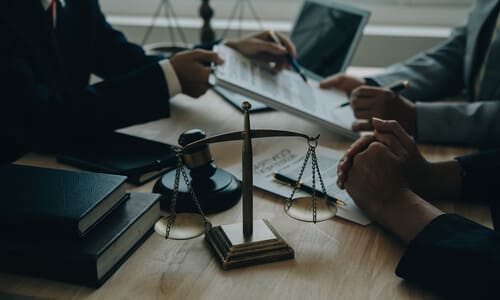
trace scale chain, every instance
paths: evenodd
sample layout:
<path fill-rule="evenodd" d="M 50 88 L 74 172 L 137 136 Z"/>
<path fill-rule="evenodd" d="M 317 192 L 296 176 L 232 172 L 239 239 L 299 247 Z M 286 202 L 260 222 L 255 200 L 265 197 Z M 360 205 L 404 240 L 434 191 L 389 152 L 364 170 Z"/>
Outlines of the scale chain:
<path fill-rule="evenodd" d="M 186 172 L 184 168 L 181 169 L 181 170 L 185 183 L 187 186 L 191 196 L 197 208 L 197 209 L 202 217 L 205 225 L 205 230 L 206 232 L 211 229 L 212 225 L 208 220 L 205 215 L 203 211 L 195 193 L 189 181 L 189 179 Z"/>
<path fill-rule="evenodd" d="M 287 210 L 291 207 L 293 200 L 293 198 L 295 194 L 301 183 L 301 180 L 306 166 L 308 161 L 311 154 L 311 146 L 309 146 L 309 148 L 307 152 L 302 166 L 300 171 L 299 176 L 295 184 L 292 192 L 289 198 L 287 199 L 287 203 L 285 209 Z"/>
<path fill-rule="evenodd" d="M 174 186 L 171 204 L 166 231 L 165 239 L 168 239 L 171 229 L 175 221 L 176 217 L 176 203 L 178 195 L 179 186 L 180 180 L 180 175 L 182 172 L 183 179 L 198 210 L 203 219 L 205 226 L 205 231 L 207 231 L 213 226 L 208 220 L 205 215 L 190 183 L 186 172 L 183 166 L 181 155 L 182 155 L 181 150 L 177 149 L 178 164 L 177 165 L 174 182 Z"/>
<path fill-rule="evenodd" d="M 324 184 L 323 179 L 321 175 L 317 158 L 315 150 L 312 154 L 312 162 L 316 165 L 316 169 L 318 174 L 318 178 L 319 178 L 323 194 L 326 199 L 327 199 L 327 194 L 326 189 Z"/>
<path fill-rule="evenodd" d="M 314 180 L 315 178 L 314 173 L 317 172 L 317 173 L 325 200 L 328 202 L 326 189 L 321 175 L 317 158 L 315 149 L 312 153 L 313 174 L 313 193 L 315 193 L 315 184 Z M 313 212 L 314 222 L 316 222 L 316 207 L 315 203 L 313 203 Z M 317 202 L 316 201 L 316 197 L 314 196 L 313 196 L 313 202 Z"/>
<path fill-rule="evenodd" d="M 174 182 L 174 187 L 173 192 L 170 209 L 170 216 L 169 214 L 168 221 L 166 231 L 165 239 L 168 239 L 172 226 L 175 221 L 176 217 L 176 204 L 178 193 L 180 178 L 180 173 L 181 169 L 183 169 L 181 156 L 180 151 L 179 149 L 176 149 L 177 153 L 176 155 L 178 159 Z"/>
<path fill-rule="evenodd" d="M 311 158 L 312 162 L 312 200 L 313 220 L 314 225 L 317 221 L 317 206 L 316 187 L 316 174 L 317 166 L 314 159 L 315 155 L 315 148 L 312 148 L 311 152 L 312 152 Z"/>

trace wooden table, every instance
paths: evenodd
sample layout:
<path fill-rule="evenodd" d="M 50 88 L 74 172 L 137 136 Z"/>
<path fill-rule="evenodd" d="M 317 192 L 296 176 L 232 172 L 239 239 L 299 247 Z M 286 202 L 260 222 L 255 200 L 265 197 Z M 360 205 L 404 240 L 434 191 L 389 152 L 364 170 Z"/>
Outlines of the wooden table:
<path fill-rule="evenodd" d="M 0 296 L 10 295 L 33 296 L 37 298 L 78 299 L 318 299 L 434 299 L 433 295 L 425 290 L 404 282 L 393 273 L 405 247 L 376 225 L 362 226 L 337 218 L 316 224 L 303 223 L 290 218 L 283 212 L 283 200 L 266 192 L 256 190 L 254 200 L 254 218 L 269 220 L 287 242 L 295 249 L 296 257 L 291 260 L 227 271 L 221 269 L 209 250 L 202 237 L 184 241 L 166 240 L 156 234 L 152 235 L 101 288 L 95 289 L 36 278 L 0 273 Z M 241 113 L 210 91 L 205 96 L 196 100 L 181 95 L 172 100 L 172 118 L 165 119 L 128 128 L 125 132 L 160 141 L 175 144 L 180 133 L 189 128 L 202 128 L 210 135 L 241 129 L 243 125 Z M 339 150 L 345 149 L 351 142 L 311 123 L 281 112 L 274 112 L 252 114 L 252 127 L 293 130 L 312 135 L 321 134 L 320 144 Z M 444 202 L 436 205 L 447 212 L 456 212 L 487 226 L 491 227 L 489 209 L 483 206 L 456 204 Z M 235 142 L 211 145 L 211 150 L 219 167 L 223 167 L 238 162 L 241 157 L 241 143 Z M 474 151 L 470 149 L 433 146 L 420 146 L 424 154 L 430 160 L 446 159 Z M 241 221 L 241 200 L 236 206 L 222 213 L 208 216 L 214 225 L 228 224 Z M 54 167 L 68 168 L 57 163 L 52 155 L 29 154 L 18 162 L 25 164 Z M 140 187 L 128 186 L 134 191 L 152 191 L 153 182 Z M 263 149 L 270 140 L 264 142 L 254 141 L 254 150 Z"/>

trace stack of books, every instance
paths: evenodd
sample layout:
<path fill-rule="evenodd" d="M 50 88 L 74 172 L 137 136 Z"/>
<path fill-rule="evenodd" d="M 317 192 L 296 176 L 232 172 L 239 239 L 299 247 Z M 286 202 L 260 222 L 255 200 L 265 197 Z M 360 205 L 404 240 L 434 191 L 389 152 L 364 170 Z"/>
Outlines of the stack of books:
<path fill-rule="evenodd" d="M 57 156 L 57 161 L 66 164 L 90 171 L 104 173 L 127 176 L 130 183 L 137 185 L 141 185 L 161 175 L 175 167 L 177 162 L 176 154 L 171 145 L 144 139 L 116 132 L 109 132 L 83 139 L 65 146 Z"/>
<path fill-rule="evenodd" d="M 148 236 L 160 215 L 159 195 L 147 193 L 127 193 L 124 186 L 126 177 L 117 175 L 49 169 L 10 164 L 0 167 L 0 183 L 2 191 L 0 208 L 0 271 L 14 272 L 26 275 L 38 276 L 92 286 L 100 286 L 133 252 Z"/>

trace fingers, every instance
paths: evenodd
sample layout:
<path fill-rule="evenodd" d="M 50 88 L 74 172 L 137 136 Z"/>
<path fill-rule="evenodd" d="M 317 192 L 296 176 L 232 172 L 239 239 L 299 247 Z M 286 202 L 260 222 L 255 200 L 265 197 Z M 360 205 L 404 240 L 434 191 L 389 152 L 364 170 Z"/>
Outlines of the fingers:
<path fill-rule="evenodd" d="M 254 45 L 256 52 L 266 53 L 278 56 L 281 56 L 287 54 L 288 52 L 287 48 L 284 47 L 275 43 L 258 39 L 255 39 L 255 43 Z"/>
<path fill-rule="evenodd" d="M 330 88 L 331 88 L 339 86 L 345 79 L 345 74 L 338 74 L 329 77 L 326 79 L 320 82 L 320 88 L 325 88 L 323 89 Z"/>
<path fill-rule="evenodd" d="M 364 86 L 360 86 L 353 90 L 350 96 L 351 107 L 353 110 L 354 114 L 357 119 L 370 119 L 374 117 L 384 117 L 387 110 L 389 103 L 386 101 L 394 97 L 394 93 L 389 90 L 377 87 Z"/>
<path fill-rule="evenodd" d="M 365 120 L 369 120 L 374 117 L 378 117 L 381 115 L 373 109 L 353 109 L 355 117 L 358 119 Z"/>
<path fill-rule="evenodd" d="M 390 133 L 382 133 L 378 131 L 374 131 L 374 136 L 377 141 L 382 143 L 388 147 L 391 151 L 393 153 L 397 156 L 402 158 L 408 156 L 408 153 L 396 136 Z"/>
<path fill-rule="evenodd" d="M 350 146 L 346 152 L 346 156 L 351 158 L 358 153 L 362 152 L 363 151 L 367 148 L 369 144 L 373 142 L 375 139 L 374 135 L 370 134 L 363 136 L 356 141 Z"/>
<path fill-rule="evenodd" d="M 355 77 L 344 74 L 338 74 L 328 78 L 320 83 L 320 88 L 336 88 L 342 90 L 348 94 L 350 94 L 353 90 L 361 85 L 365 84 L 365 80 L 360 78 Z"/>
<path fill-rule="evenodd" d="M 273 74 L 274 72 L 275 74 L 279 72 L 283 69 L 285 68 L 286 64 L 286 62 L 282 61 L 278 61 L 280 62 L 275 62 L 274 65 L 271 70 Z"/>
<path fill-rule="evenodd" d="M 337 180 L 337 184 L 342 190 L 344 187 L 344 183 L 347 177 L 347 173 L 350 168 L 352 164 L 352 160 L 355 155 L 365 150 L 368 146 L 371 143 L 375 140 L 373 135 L 365 135 L 360 138 L 352 144 L 346 152 L 343 158 L 339 162 L 337 169 L 337 174 L 338 178 Z"/>
<path fill-rule="evenodd" d="M 353 90 L 351 96 L 353 98 L 359 98 L 376 97 L 393 98 L 395 95 L 395 93 L 388 89 L 383 88 L 364 85 L 362 85 Z"/>
<path fill-rule="evenodd" d="M 348 165 L 349 171 L 351 168 L 355 168 L 361 164 L 366 164 L 370 157 L 376 156 L 382 154 L 387 147 L 381 143 L 372 139 L 369 143 L 364 145 L 365 147 L 361 151 L 356 153 L 349 161 Z M 338 178 L 337 183 L 338 187 L 342 189 L 349 188 L 348 186 L 349 182 L 348 178 L 347 171 L 338 170 Z"/>
<path fill-rule="evenodd" d="M 352 97 L 352 95 L 351 94 L 350 100 L 352 109 L 355 110 L 364 110 L 372 108 L 374 103 L 371 101 L 369 101 L 374 99 L 370 98 L 362 98 Z"/>
<path fill-rule="evenodd" d="M 395 135 L 403 146 L 408 149 L 414 145 L 414 142 L 410 135 L 405 131 L 397 121 L 391 120 L 388 121 L 377 118 L 373 118 L 371 122 L 375 130 L 384 133 L 391 133 Z"/>
<path fill-rule="evenodd" d="M 283 44 L 287 50 L 288 53 L 293 59 L 296 55 L 296 49 L 294 45 L 289 38 L 282 34 L 277 32 L 275 32 L 275 33 Z"/>
<path fill-rule="evenodd" d="M 192 51 L 193 58 L 199 62 L 203 64 L 215 63 L 216 64 L 222 64 L 225 62 L 224 61 L 216 52 L 199 49 Z"/>
<path fill-rule="evenodd" d="M 284 67 L 288 65 L 288 63 L 284 56 L 277 56 L 270 54 L 266 53 L 262 53 L 255 57 L 256 60 L 267 63 L 274 63 L 273 70 L 280 70 Z"/>
<path fill-rule="evenodd" d="M 341 160 L 339 163 L 337 170 L 337 185 L 340 189 L 344 189 L 345 187 L 345 181 L 347 180 L 348 170 L 351 168 L 352 164 L 352 160 Z"/>
<path fill-rule="evenodd" d="M 373 127 L 370 120 L 360 119 L 358 119 L 353 122 L 351 126 L 353 131 L 372 131 L 373 129 Z"/>

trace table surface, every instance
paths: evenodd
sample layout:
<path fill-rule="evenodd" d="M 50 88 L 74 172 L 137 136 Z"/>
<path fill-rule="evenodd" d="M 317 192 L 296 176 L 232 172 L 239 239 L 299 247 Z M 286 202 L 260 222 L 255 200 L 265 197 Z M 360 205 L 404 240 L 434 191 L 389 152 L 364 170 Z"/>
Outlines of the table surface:
<path fill-rule="evenodd" d="M 268 219 L 281 235 L 295 250 L 296 259 L 226 271 L 222 270 L 201 237 L 184 241 L 166 240 L 156 234 L 151 235 L 104 285 L 98 289 L 0 272 L 0 296 L 29 296 L 38 298 L 77 299 L 280 299 L 429 299 L 436 298 L 430 292 L 405 282 L 395 275 L 394 271 L 405 247 L 377 225 L 362 226 L 337 218 L 314 224 L 301 222 L 290 218 L 283 211 L 283 199 L 260 190 L 254 190 L 254 219 Z M 123 132 L 176 145 L 178 136 L 186 129 L 201 128 L 211 135 L 243 129 L 243 115 L 210 90 L 199 100 L 180 95 L 171 100 L 171 118 L 156 121 L 127 128 Z M 298 131 L 310 135 L 321 134 L 320 144 L 338 150 L 345 150 L 352 142 L 314 124 L 282 112 L 273 111 L 251 114 L 252 128 L 269 128 Z M 439 202 L 437 206 L 447 212 L 456 212 L 491 228 L 491 220 L 488 208 L 484 206 Z M 211 145 L 211 151 L 218 166 L 223 167 L 239 162 L 241 158 L 241 142 L 231 142 Z M 428 160 L 442 160 L 471 152 L 475 149 L 420 145 L 420 149 Z M 241 200 L 236 206 L 224 212 L 208 216 L 214 226 L 241 222 Z M 56 162 L 54 156 L 31 153 L 22 158 L 18 163 L 59 168 L 69 168 Z M 140 187 L 128 186 L 130 190 L 151 192 L 152 182 Z M 265 148 L 270 141 L 254 141 L 254 151 Z"/>

